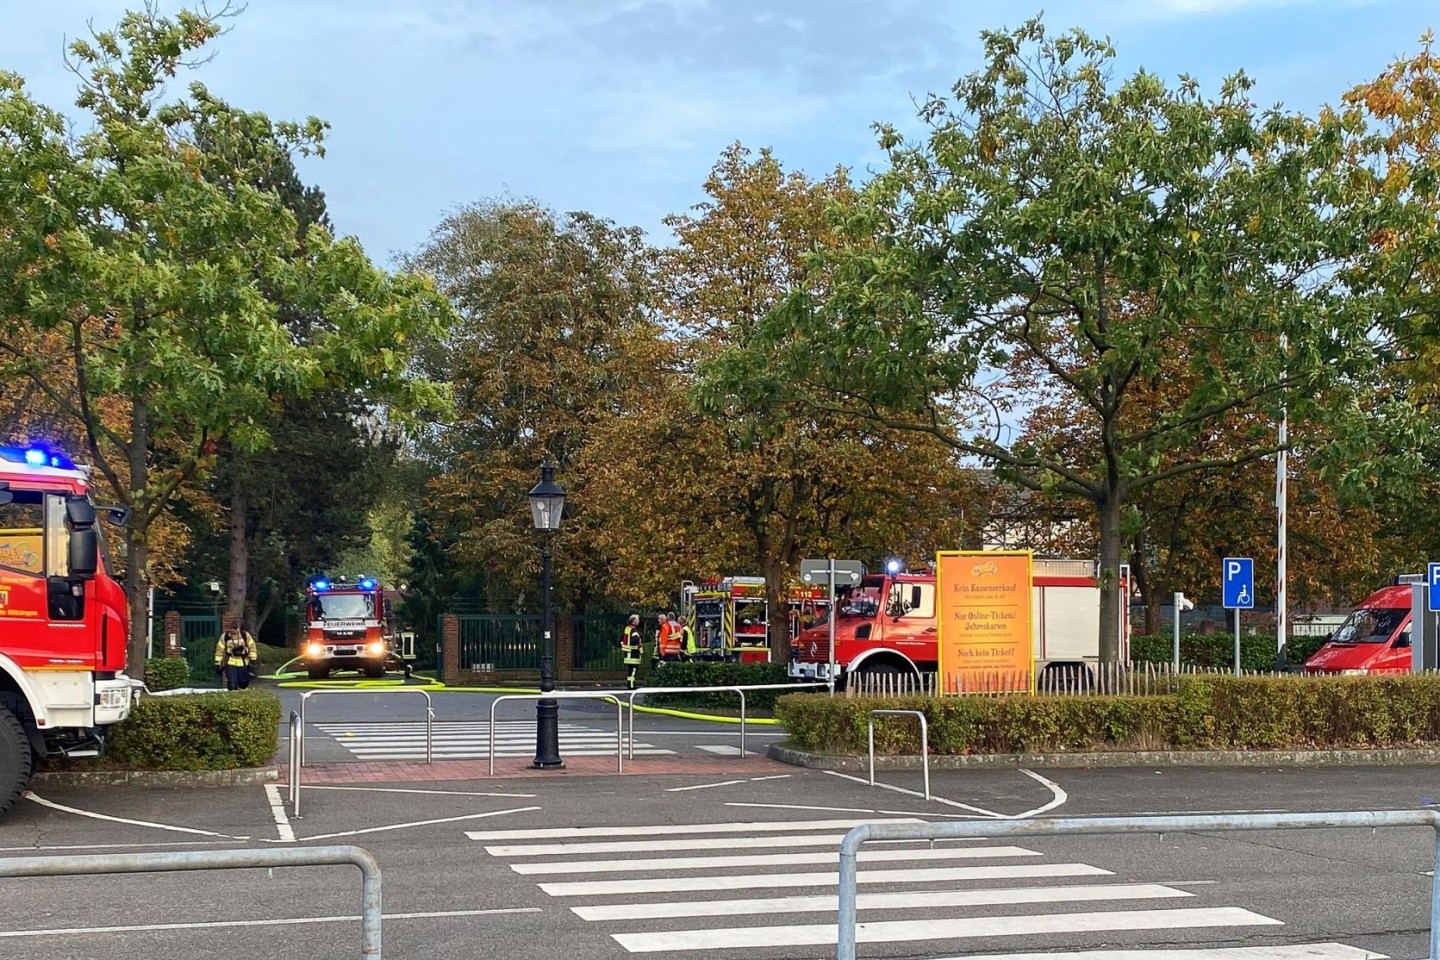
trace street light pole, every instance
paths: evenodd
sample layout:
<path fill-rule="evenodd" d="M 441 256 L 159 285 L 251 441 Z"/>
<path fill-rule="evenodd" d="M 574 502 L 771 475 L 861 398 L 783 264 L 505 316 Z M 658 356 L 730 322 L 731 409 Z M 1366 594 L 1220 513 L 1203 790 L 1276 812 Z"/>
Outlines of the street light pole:
<path fill-rule="evenodd" d="M 551 693 L 555 690 L 554 641 L 551 589 L 552 569 L 551 539 L 559 529 L 565 495 L 564 490 L 553 480 L 555 467 L 547 462 L 541 466 L 541 481 L 529 493 L 534 528 L 541 538 L 542 578 L 542 650 L 540 676 L 540 693 Z M 532 766 L 536 769 L 562 769 L 564 764 L 559 754 L 558 735 L 558 702 L 551 698 L 537 700 L 536 711 L 537 728 L 536 751 Z"/>

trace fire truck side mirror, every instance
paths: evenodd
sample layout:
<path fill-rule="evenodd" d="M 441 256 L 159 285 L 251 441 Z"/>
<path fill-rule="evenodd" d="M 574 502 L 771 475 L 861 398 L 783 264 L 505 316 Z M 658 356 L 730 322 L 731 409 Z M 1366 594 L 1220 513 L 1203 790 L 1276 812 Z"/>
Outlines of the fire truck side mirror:
<path fill-rule="evenodd" d="M 92 526 L 96 520 L 96 512 L 92 503 L 84 497 L 69 497 L 66 501 L 66 517 L 72 527 L 81 528 Z"/>
<path fill-rule="evenodd" d="M 98 558 L 98 532 L 92 527 L 73 529 L 69 532 L 68 546 L 68 558 L 69 574 L 72 579 L 92 579 L 97 572 Z"/>

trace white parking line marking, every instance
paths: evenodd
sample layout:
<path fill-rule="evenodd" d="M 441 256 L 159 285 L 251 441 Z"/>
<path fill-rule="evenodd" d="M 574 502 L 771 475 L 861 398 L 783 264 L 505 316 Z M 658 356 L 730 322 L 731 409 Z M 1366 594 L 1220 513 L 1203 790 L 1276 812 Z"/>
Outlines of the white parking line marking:
<path fill-rule="evenodd" d="M 942 817 L 952 819 L 976 819 L 975 815 L 963 814 L 951 814 L 927 811 L 899 811 L 879 809 L 787 804 L 767 804 L 747 802 L 726 802 L 725 806 L 770 809 L 777 809 L 834 812 L 852 812 L 904 817 Z"/>
<path fill-rule="evenodd" d="M 79 816 L 111 822 L 157 829 L 172 832 L 237 840 L 252 840 L 250 836 L 233 836 L 213 831 L 118 817 L 75 808 L 48 800 L 33 793 L 27 793 L 25 798 L 45 807 Z"/>
<path fill-rule="evenodd" d="M 930 801 L 946 804 L 961 809 L 967 810 L 979 815 L 994 819 L 1009 819 L 1007 816 L 974 806 L 950 800 L 931 794 Z M 888 784 L 877 782 L 873 786 L 919 798 L 924 799 L 924 795 L 919 792 Z M 868 779 L 842 773 L 834 770 L 825 770 L 824 773 L 870 786 Z"/>
<path fill-rule="evenodd" d="M 280 842 L 294 842 L 295 834 L 286 814 L 280 791 L 280 786 L 276 784 L 266 784 L 265 789 L 271 811 L 277 827 Z"/>
<path fill-rule="evenodd" d="M 14 938 L 64 936 L 202 929 L 221 927 L 255 927 L 357 922 L 362 919 L 359 915 L 339 916 L 288 918 L 258 920 L 227 920 L 136 925 L 35 930 L 0 931 L 0 938 Z M 467 917 L 509 914 L 526 914 L 543 912 L 541 908 L 502 908 L 478 910 L 445 911 L 385 914 L 384 921 L 389 922 L 399 920 Z"/>
<path fill-rule="evenodd" d="M 301 838 L 306 842 L 318 840 L 370 834 L 423 826 L 472 820 L 523 812 L 537 811 L 542 809 L 539 805 L 452 817 L 389 825 Z"/>
<path fill-rule="evenodd" d="M 744 779 L 731 780 L 672 788 L 666 788 L 666 792 L 683 792 L 725 786 L 740 784 L 746 782 Z"/>
<path fill-rule="evenodd" d="M 1052 799 L 1044 805 L 1014 816 L 1010 819 L 1026 819 L 1045 813 L 1062 805 L 1068 801 L 1068 794 L 1057 784 L 1047 778 L 1027 769 L 1022 769 L 1018 772 L 1030 777 L 1048 788 L 1052 793 Z"/>

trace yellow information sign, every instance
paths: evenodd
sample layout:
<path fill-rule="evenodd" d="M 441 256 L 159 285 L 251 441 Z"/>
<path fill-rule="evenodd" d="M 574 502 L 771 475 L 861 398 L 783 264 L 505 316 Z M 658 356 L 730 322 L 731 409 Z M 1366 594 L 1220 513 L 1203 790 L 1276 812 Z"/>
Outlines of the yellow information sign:
<path fill-rule="evenodd" d="M 950 551 L 937 553 L 937 613 L 940 678 L 944 692 L 1030 692 L 1033 678 L 1032 553 L 1028 551 Z"/>

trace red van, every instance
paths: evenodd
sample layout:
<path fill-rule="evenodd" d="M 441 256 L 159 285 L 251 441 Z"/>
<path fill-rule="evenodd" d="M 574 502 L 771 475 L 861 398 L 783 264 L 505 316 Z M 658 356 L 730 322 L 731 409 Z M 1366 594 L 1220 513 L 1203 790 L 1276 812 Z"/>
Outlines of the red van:
<path fill-rule="evenodd" d="M 1411 609 L 1412 587 L 1406 583 L 1383 588 L 1370 596 L 1333 632 L 1327 642 L 1304 663 L 1306 673 L 1358 675 L 1382 673 L 1410 673 L 1412 668 L 1411 633 Z"/>

